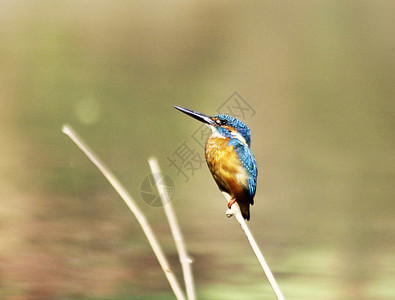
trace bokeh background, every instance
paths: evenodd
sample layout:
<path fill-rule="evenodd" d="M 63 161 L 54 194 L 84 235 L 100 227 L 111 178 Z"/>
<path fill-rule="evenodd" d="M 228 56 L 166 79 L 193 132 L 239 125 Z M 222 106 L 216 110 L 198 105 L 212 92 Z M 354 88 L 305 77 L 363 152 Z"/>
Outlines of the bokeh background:
<path fill-rule="evenodd" d="M 164 172 L 174 180 L 175 194 L 173 202 L 193 263 L 198 299 L 274 299 L 271 289 L 236 222 L 225 217 L 225 203 L 205 165 L 186 181 L 167 160 L 184 141 L 202 156 L 203 150 L 194 144 L 191 136 L 200 124 L 171 108 L 175 104 L 212 115 L 236 91 L 256 112 L 244 120 L 252 130 L 252 145 L 259 167 L 258 187 L 250 226 L 287 299 L 395 299 L 395 221 L 394 216 L 395 142 L 394 135 L 395 1 L 282 1 L 240 2 L 206 1 L 3 1 L 0 5 L 0 299 L 174 299 L 172 292 L 134 216 L 98 171 L 61 131 L 62 124 L 69 123 L 101 157 L 135 198 L 152 225 L 181 283 L 182 279 L 177 255 L 162 208 L 148 206 L 141 198 L 139 192 L 142 181 L 149 174 L 148 157 L 156 155 Z"/>

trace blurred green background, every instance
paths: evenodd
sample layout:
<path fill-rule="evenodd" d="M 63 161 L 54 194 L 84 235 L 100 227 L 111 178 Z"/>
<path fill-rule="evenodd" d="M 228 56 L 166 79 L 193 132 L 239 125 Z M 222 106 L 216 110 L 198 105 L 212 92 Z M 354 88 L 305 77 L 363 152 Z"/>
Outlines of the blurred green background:
<path fill-rule="evenodd" d="M 225 217 L 226 205 L 205 164 L 186 182 L 169 163 L 167 159 L 183 141 L 193 145 L 192 134 L 200 125 L 171 107 L 176 104 L 212 115 L 236 91 L 257 113 L 245 120 L 252 131 L 252 145 L 259 167 L 258 187 L 250 226 L 287 299 L 395 299 L 395 221 L 394 217 L 395 141 L 394 137 L 395 1 L 272 1 L 252 2 L 148 1 L 5 1 L 0 3 L 0 205 L 0 299 L 174 299 L 172 292 L 137 222 L 126 206 L 98 171 L 61 131 L 62 123 L 69 123 L 111 168 L 135 198 L 155 230 L 181 282 L 181 269 L 162 208 L 147 206 L 139 195 L 140 184 L 149 173 L 148 157 L 156 155 L 164 172 L 172 178 L 176 187 L 173 203 L 193 261 L 198 299 L 274 299 L 271 289 L 236 222 Z M 197 154 L 204 151 L 195 145 Z"/>

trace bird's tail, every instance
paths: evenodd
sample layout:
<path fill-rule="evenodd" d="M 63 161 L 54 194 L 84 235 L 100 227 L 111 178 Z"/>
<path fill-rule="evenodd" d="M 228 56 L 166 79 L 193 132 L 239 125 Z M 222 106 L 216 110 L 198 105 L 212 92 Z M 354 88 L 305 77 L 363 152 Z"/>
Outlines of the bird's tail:
<path fill-rule="evenodd" d="M 242 203 L 238 202 L 241 212 L 242 215 L 244 219 L 246 219 L 248 222 L 250 219 L 250 204 L 248 203 L 240 202 Z"/>

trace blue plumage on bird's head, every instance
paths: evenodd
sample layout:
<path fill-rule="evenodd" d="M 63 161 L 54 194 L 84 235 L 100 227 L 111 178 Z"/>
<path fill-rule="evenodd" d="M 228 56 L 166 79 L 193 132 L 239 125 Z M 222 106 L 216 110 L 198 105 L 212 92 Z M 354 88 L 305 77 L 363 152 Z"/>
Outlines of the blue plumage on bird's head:
<path fill-rule="evenodd" d="M 217 115 L 212 118 L 216 124 L 216 126 L 210 127 L 214 134 L 216 129 L 221 136 L 232 138 L 236 138 L 245 144 L 250 148 L 251 140 L 250 129 L 242 122 L 234 117 L 227 115 Z"/>

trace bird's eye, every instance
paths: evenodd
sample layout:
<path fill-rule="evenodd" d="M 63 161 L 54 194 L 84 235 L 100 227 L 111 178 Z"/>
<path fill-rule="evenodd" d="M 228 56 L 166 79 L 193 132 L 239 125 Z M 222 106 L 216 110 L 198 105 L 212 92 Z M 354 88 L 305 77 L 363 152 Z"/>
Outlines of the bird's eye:
<path fill-rule="evenodd" d="M 224 120 L 217 119 L 216 121 L 217 125 L 221 125 L 219 126 L 225 125 L 228 123 L 226 122 L 228 121 Z"/>

